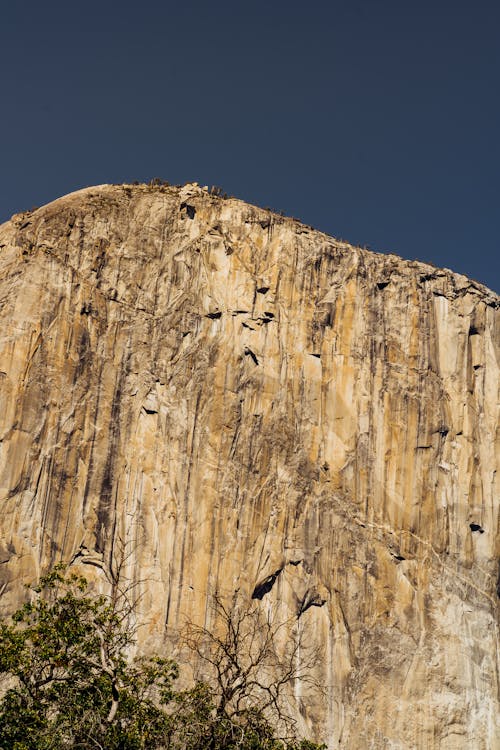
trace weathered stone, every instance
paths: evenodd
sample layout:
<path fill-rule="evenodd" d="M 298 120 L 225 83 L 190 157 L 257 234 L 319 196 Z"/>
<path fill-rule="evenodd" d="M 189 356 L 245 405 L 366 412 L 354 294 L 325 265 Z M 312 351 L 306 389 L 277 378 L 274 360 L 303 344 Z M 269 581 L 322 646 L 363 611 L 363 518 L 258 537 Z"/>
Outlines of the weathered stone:
<path fill-rule="evenodd" d="M 19 214 L 0 228 L 0 576 L 2 613 L 11 612 L 23 598 L 23 586 L 60 559 L 81 566 L 103 586 L 112 555 L 124 549 L 126 576 L 138 583 L 142 647 L 157 647 L 188 619 L 210 622 L 209 593 L 242 595 L 297 621 L 311 643 L 323 644 L 326 656 L 317 673 L 327 690 L 322 705 L 308 703 L 307 691 L 295 688 L 305 719 L 332 748 L 485 749 L 499 747 L 498 566 L 499 555 L 498 414 L 500 344 L 499 298 L 489 290 L 453 272 L 351 247 L 300 224 L 233 199 L 224 200 L 193 184 L 180 188 L 105 185 L 76 192 L 32 213 Z"/>

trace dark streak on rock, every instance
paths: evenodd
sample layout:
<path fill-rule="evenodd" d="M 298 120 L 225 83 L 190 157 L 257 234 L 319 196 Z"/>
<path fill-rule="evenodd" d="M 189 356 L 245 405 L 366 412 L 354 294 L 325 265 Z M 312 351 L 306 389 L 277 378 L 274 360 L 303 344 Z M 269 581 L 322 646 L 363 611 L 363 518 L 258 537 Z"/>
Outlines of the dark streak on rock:
<path fill-rule="evenodd" d="M 190 220 L 194 219 L 196 212 L 196 211 L 195 207 L 185 202 L 181 203 L 180 207 L 181 213 L 184 209 Z"/>
<path fill-rule="evenodd" d="M 478 532 L 481 534 L 485 533 L 484 532 L 484 530 L 479 524 L 475 523 L 470 523 L 469 526 L 472 532 Z"/>
<path fill-rule="evenodd" d="M 257 599 L 261 600 L 265 595 L 271 591 L 277 578 L 280 574 L 284 568 L 280 568 L 266 578 L 260 583 L 256 585 L 253 591 L 251 599 Z"/>
<path fill-rule="evenodd" d="M 437 433 L 443 437 L 446 437 L 449 433 L 449 428 L 445 426 L 441 426 L 436 430 L 436 434 Z"/>
<path fill-rule="evenodd" d="M 128 361 L 128 356 L 127 361 L 123 362 L 122 370 L 118 375 L 111 408 L 109 443 L 101 485 L 97 510 L 96 549 L 97 553 L 104 553 L 107 538 L 111 538 L 111 545 L 113 541 L 116 518 L 111 518 L 111 510 L 114 480 L 114 461 L 118 453 L 118 444 L 120 436 L 120 417 L 122 390 L 122 380 L 123 374 L 127 367 Z"/>
<path fill-rule="evenodd" d="M 318 607 L 322 607 L 326 602 L 326 600 L 322 598 L 318 592 L 314 590 L 308 590 L 305 594 L 301 602 L 300 602 L 297 614 L 297 619 L 306 611 L 313 606 Z"/>
<path fill-rule="evenodd" d="M 252 350 L 247 347 L 246 347 L 244 351 L 245 356 L 250 356 L 254 362 L 255 366 L 259 364 L 257 357 Z"/>

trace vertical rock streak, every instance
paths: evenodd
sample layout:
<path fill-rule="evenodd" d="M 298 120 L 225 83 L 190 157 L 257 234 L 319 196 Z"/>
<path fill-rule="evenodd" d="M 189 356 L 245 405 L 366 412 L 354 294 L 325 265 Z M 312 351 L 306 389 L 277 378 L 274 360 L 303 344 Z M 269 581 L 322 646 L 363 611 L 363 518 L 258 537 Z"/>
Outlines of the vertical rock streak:
<path fill-rule="evenodd" d="M 490 748 L 500 741 L 496 719 L 499 710 L 498 617 L 498 412 L 500 332 L 497 295 L 464 277 L 419 263 L 354 248 L 304 226 L 233 199 L 222 200 L 191 184 L 183 188 L 103 186 L 74 193 L 30 214 L 18 215 L 0 228 L 0 580 L 3 612 L 12 611 L 22 595 L 21 581 L 32 580 L 57 560 L 74 561 L 103 585 L 119 555 L 142 594 L 137 606 L 144 649 L 175 633 L 187 618 L 210 622 L 209 595 L 253 594 L 281 618 L 299 617 L 297 626 L 325 651 L 316 676 L 325 686 L 325 698 L 313 700 L 297 680 L 296 697 L 302 714 L 334 748 Z"/>

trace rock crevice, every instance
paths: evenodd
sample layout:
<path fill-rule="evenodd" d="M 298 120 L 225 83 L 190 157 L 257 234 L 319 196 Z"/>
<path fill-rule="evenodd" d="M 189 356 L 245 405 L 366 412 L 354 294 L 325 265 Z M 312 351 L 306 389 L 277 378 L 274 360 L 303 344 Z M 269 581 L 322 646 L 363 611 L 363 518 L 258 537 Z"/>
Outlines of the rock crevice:
<path fill-rule="evenodd" d="M 450 271 L 356 248 L 288 219 L 192 185 L 181 187 L 104 185 L 71 194 L 33 212 L 19 214 L 0 228 L 0 607 L 6 615 L 22 602 L 23 586 L 61 560 L 79 566 L 103 589 L 120 553 L 128 582 L 137 587 L 142 649 L 173 643 L 185 620 L 210 624 L 210 596 L 241 596 L 299 628 L 325 653 L 315 677 L 326 687 L 320 702 L 308 698 L 306 687 L 297 690 L 298 716 L 332 747 L 446 750 L 487 750 L 500 745 L 498 724 L 500 684 L 497 646 L 500 600 L 497 594 L 499 545 L 498 428 L 500 341 L 499 297 L 485 287 Z"/>

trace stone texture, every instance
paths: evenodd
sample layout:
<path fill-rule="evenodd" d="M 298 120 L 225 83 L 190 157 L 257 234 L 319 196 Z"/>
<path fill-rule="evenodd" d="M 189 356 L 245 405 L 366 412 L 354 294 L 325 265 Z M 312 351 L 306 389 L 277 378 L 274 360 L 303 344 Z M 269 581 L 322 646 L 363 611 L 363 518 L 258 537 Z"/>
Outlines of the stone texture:
<path fill-rule="evenodd" d="M 209 621 L 208 594 L 261 593 L 260 605 L 294 616 L 310 642 L 322 644 L 325 656 L 317 674 L 327 688 L 323 704 L 309 703 L 306 692 L 295 686 L 305 723 L 334 748 L 477 749 L 500 748 L 498 618 L 500 600 L 496 590 L 499 568 L 498 410 L 500 342 L 499 298 L 487 289 L 453 272 L 352 247 L 298 223 L 233 199 L 224 200 L 193 184 L 179 188 L 105 185 L 76 192 L 35 211 L 16 215 L 0 229 L 0 578 L 2 613 L 8 613 L 22 601 L 23 586 L 60 559 L 80 565 L 99 583 L 119 547 L 127 549 L 125 568 L 143 595 L 138 605 L 143 648 L 157 646 L 188 618 Z"/>

